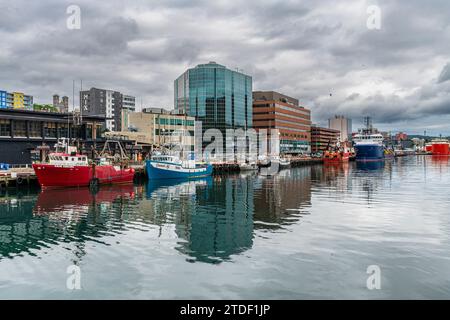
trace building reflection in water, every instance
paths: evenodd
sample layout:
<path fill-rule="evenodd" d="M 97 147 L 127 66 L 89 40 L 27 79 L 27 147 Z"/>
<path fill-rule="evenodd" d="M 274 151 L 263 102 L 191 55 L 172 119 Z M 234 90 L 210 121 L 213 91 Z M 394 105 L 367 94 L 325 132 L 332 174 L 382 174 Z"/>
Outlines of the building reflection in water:
<path fill-rule="evenodd" d="M 304 214 L 308 214 L 308 209 L 311 205 L 311 167 L 301 167 L 286 170 L 282 170 L 277 174 L 273 176 L 257 176 L 255 184 L 257 188 L 254 201 L 255 209 L 255 228 L 260 229 L 277 230 L 288 224 L 296 223 Z"/>
<path fill-rule="evenodd" d="M 164 217 L 175 224 L 175 231 L 179 239 L 177 249 L 190 257 L 189 261 L 199 261 L 211 263 L 218 263 L 229 259 L 231 255 L 245 251 L 252 246 L 253 222 L 253 184 L 251 179 L 237 176 L 218 177 L 187 181 L 169 181 L 163 182 L 149 181 L 148 186 L 147 196 L 152 202 L 153 211 L 157 217 Z M 167 216 L 169 212 L 179 212 L 173 217 Z"/>
<path fill-rule="evenodd" d="M 276 176 L 265 177 L 252 173 L 218 176 L 195 180 L 150 181 L 145 185 L 101 186 L 97 193 L 91 193 L 88 188 L 72 189 L 57 189 L 32 192 L 26 195 L 6 194 L 0 197 L 0 259 L 20 256 L 24 254 L 39 255 L 38 251 L 46 252 L 51 246 L 60 245 L 72 252 L 74 263 L 79 263 L 86 253 L 85 246 L 87 242 L 94 242 L 110 246 L 112 242 L 107 239 L 124 233 L 128 230 L 149 231 L 156 237 L 164 237 L 174 242 L 175 249 L 186 256 L 188 261 L 195 262 L 217 263 L 231 259 L 232 255 L 243 253 L 252 247 L 255 231 L 282 230 L 285 226 L 296 222 L 307 212 L 311 202 L 311 166 L 280 171 Z"/>

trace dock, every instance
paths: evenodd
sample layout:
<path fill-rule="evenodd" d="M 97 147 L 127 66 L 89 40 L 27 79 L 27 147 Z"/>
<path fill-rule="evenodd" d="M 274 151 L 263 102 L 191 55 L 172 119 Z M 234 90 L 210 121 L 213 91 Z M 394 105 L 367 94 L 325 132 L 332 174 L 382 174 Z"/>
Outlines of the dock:
<path fill-rule="evenodd" d="M 33 169 L 30 165 L 18 165 L 10 167 L 8 170 L 0 170 L 0 189 L 9 187 L 13 186 L 28 185 L 37 183 L 37 178 Z"/>

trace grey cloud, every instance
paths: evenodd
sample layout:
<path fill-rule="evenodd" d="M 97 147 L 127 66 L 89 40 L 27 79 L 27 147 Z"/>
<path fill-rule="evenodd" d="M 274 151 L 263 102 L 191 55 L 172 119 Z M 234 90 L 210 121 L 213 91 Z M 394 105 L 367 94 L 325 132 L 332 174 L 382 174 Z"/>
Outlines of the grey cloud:
<path fill-rule="evenodd" d="M 173 103 L 173 80 L 189 67 L 212 60 L 232 68 L 238 67 L 254 77 L 254 90 L 278 90 L 298 98 L 301 103 L 312 110 L 314 122 L 326 124 L 326 119 L 339 112 L 355 118 L 355 123 L 365 115 L 372 115 L 377 125 L 402 130 L 420 130 L 429 125 L 445 127 L 449 122 L 450 63 L 446 64 L 450 50 L 450 2 L 443 0 L 424 1 L 416 0 L 405 2 L 378 0 L 382 15 L 382 29 L 374 31 L 366 29 L 367 9 L 361 2 L 338 6 L 331 0 L 318 1 L 272 0 L 225 1 L 191 0 L 145 0 L 96 2 L 84 0 L 75 1 L 81 8 L 82 30 L 67 30 L 66 25 L 66 9 L 73 1 L 50 0 L 36 1 L 18 0 L 0 3 L 0 36 L 5 44 L 0 53 L 0 89 L 20 90 L 34 95 L 37 102 L 50 102 L 54 92 L 71 96 L 73 79 L 84 79 L 84 85 L 116 89 L 136 95 L 145 105 L 171 107 Z M 16 19 L 18 12 L 22 19 Z"/>
<path fill-rule="evenodd" d="M 447 63 L 444 67 L 439 76 L 438 81 L 440 83 L 450 80 L 450 63 Z"/>

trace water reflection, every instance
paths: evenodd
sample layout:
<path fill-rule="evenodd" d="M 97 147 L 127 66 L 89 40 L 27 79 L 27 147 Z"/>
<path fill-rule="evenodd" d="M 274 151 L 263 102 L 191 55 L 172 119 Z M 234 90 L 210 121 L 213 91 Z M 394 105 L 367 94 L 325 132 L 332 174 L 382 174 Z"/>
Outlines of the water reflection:
<path fill-rule="evenodd" d="M 450 170 L 448 157 L 405 157 L 382 163 L 356 163 L 312 166 L 283 170 L 272 176 L 263 176 L 252 172 L 188 181 L 172 180 L 125 186 L 101 187 L 97 193 L 90 193 L 87 189 L 35 190 L 9 190 L 0 194 L 0 282 L 2 297 L 25 297 L 74 298 L 65 288 L 67 265 L 73 262 L 83 267 L 85 287 L 78 293 L 81 298 L 256 298 L 371 298 L 411 297 L 418 298 L 425 296 L 445 297 L 449 291 L 443 284 L 448 277 L 448 262 L 445 258 L 449 247 L 449 202 L 446 193 L 450 188 L 448 177 Z M 367 264 L 380 263 L 384 271 L 384 289 L 376 293 L 365 290 Z M 431 202 L 434 210 L 428 210 Z"/>
<path fill-rule="evenodd" d="M 382 169 L 385 167 L 385 161 L 375 161 L 363 162 L 357 161 L 356 163 L 356 167 L 358 170 L 367 171 L 381 170 Z"/>
<path fill-rule="evenodd" d="M 100 189 L 98 193 L 92 193 L 87 189 L 63 189 L 45 190 L 38 194 L 32 193 L 25 197 L 3 197 L 0 203 L 0 260 L 4 257 L 11 258 L 15 256 L 21 256 L 25 253 L 36 255 L 35 250 L 42 250 L 59 243 L 77 243 L 74 253 L 77 258 L 81 258 L 84 253 L 79 244 L 87 240 L 102 243 L 101 238 L 107 234 L 109 219 L 101 216 L 107 215 L 112 204 L 117 203 L 119 207 L 124 205 L 124 201 L 134 197 L 133 185 L 128 186 L 111 186 Z"/>
<path fill-rule="evenodd" d="M 311 173 L 314 167 L 302 167 L 288 170 L 283 170 L 274 176 L 258 176 L 255 180 L 255 188 L 256 190 L 254 203 L 255 205 L 255 218 L 256 224 L 255 228 L 259 229 L 276 230 L 282 228 L 287 225 L 297 222 L 303 214 L 308 214 L 307 208 L 311 205 Z"/>

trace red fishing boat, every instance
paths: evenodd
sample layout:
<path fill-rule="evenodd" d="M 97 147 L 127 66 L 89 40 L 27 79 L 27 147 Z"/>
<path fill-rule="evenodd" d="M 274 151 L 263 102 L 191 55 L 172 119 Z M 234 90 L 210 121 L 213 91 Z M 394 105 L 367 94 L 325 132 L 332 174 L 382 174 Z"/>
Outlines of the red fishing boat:
<path fill-rule="evenodd" d="M 48 154 L 48 162 L 42 163 L 34 163 L 33 168 L 37 177 L 38 181 L 42 188 L 61 187 L 80 187 L 103 184 L 116 184 L 129 183 L 133 182 L 135 170 L 126 166 L 123 162 L 116 161 L 115 163 L 106 159 L 106 157 L 101 157 L 96 161 L 89 162 L 86 155 L 79 154 L 75 151 L 70 151 L 70 147 L 67 147 L 67 152 L 57 152 Z"/>
<path fill-rule="evenodd" d="M 337 163 L 348 162 L 350 158 L 351 154 L 350 152 L 343 150 L 339 150 L 341 151 L 325 151 L 323 158 L 323 161 L 326 163 Z"/>
<path fill-rule="evenodd" d="M 330 147 L 331 141 L 332 140 L 330 140 L 324 153 L 322 158 L 325 164 L 326 163 L 340 163 L 347 162 L 349 161 L 352 154 L 349 147 L 349 143 L 347 142 L 340 143 L 339 140 L 335 147 Z"/>

